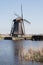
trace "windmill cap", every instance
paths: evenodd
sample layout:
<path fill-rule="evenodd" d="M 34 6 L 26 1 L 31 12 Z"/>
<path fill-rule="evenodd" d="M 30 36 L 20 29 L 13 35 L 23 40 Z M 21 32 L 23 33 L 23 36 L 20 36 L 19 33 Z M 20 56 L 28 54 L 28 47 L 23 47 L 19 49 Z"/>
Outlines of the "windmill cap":
<path fill-rule="evenodd" d="M 22 22 L 20 21 L 24 19 L 21 18 L 17 18 L 13 20 L 13 22 L 17 21 L 18 22 Z"/>

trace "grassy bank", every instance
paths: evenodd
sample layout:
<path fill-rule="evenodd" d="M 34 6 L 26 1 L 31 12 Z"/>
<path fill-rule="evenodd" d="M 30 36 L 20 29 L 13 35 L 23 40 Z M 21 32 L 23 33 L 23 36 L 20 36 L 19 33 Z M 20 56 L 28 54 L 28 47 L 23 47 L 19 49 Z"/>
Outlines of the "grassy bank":
<path fill-rule="evenodd" d="M 36 50 L 29 49 L 28 52 L 24 51 L 26 52 L 21 51 L 24 52 L 19 54 L 23 54 L 21 56 L 22 59 L 23 57 L 23 60 L 28 61 L 34 61 L 39 62 L 43 62 L 43 48 L 39 50 L 34 51 Z"/>

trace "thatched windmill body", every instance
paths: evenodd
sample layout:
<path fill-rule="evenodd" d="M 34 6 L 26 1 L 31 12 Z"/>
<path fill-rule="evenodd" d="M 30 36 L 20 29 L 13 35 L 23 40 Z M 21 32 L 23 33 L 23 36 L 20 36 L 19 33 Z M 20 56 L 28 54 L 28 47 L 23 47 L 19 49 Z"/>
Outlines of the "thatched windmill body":
<path fill-rule="evenodd" d="M 30 22 L 23 18 L 23 16 L 22 5 L 21 6 L 21 18 L 18 14 L 14 14 L 18 17 L 17 18 L 13 20 L 13 25 L 11 29 L 11 33 L 9 33 L 13 36 L 19 36 L 20 35 L 21 36 L 25 34 L 25 32 L 24 21 L 30 24 Z"/>

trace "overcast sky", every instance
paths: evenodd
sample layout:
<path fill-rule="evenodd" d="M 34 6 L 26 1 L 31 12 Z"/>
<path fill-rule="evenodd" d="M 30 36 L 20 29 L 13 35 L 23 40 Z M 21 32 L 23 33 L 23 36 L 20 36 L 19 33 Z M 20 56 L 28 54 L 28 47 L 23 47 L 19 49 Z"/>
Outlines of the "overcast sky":
<path fill-rule="evenodd" d="M 14 15 L 16 13 L 21 16 L 21 5 L 22 3 L 23 13 L 23 17 L 29 21 L 31 22 L 31 24 L 27 24 L 29 23 L 24 22 L 25 28 L 25 33 L 30 34 L 43 34 L 43 0 L 0 0 L 0 33 L 6 33 L 7 34 L 8 32 L 9 34 L 12 26 L 12 20 L 17 17 Z"/>

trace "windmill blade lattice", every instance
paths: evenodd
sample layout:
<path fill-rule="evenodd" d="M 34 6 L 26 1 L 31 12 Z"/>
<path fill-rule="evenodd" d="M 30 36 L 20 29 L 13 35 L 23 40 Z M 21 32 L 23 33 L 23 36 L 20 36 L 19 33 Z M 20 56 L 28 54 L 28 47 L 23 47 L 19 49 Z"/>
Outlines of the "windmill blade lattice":
<path fill-rule="evenodd" d="M 22 26 L 23 34 L 25 34 L 25 29 L 24 25 L 23 14 L 22 3 L 21 5 L 21 14 L 22 22 Z"/>
<path fill-rule="evenodd" d="M 30 24 L 31 24 L 28 20 L 24 19 L 23 18 L 24 21 Z"/>

